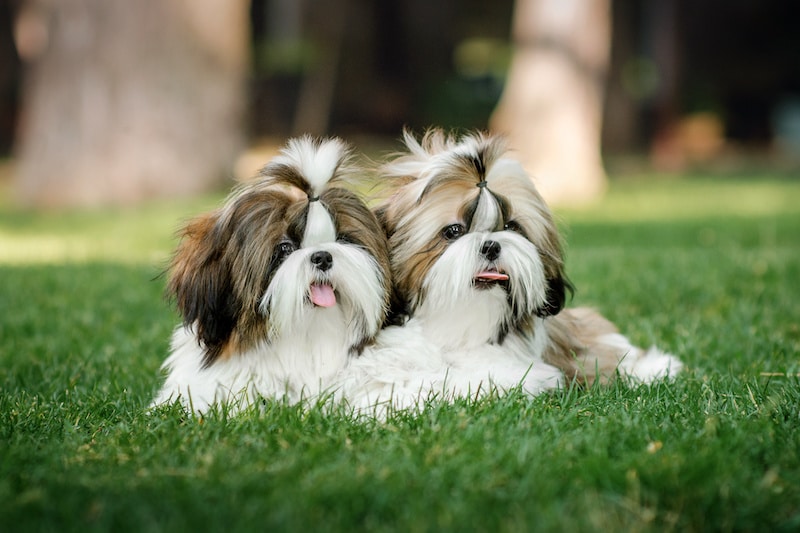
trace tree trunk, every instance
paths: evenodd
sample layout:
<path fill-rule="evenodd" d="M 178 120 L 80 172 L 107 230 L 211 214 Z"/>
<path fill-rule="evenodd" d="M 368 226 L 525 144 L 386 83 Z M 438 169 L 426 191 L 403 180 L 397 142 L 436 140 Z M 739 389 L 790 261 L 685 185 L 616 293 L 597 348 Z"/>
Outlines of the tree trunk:
<path fill-rule="evenodd" d="M 603 91 L 610 46 L 610 0 L 517 0 L 513 28 L 515 50 L 504 92 L 491 120 L 491 128 L 509 135 L 512 151 L 533 176 L 537 186 L 548 201 L 563 204 L 583 203 L 599 196 L 605 190 L 606 180 L 600 150 Z"/>
<path fill-rule="evenodd" d="M 242 123 L 246 100 L 245 79 L 248 66 L 249 0 L 27 0 L 22 6 L 17 25 L 17 45 L 28 66 L 16 144 L 17 168 L 15 188 L 20 201 L 33 206 L 91 206 L 134 203 L 148 198 L 179 196 L 207 190 L 232 174 L 232 164 L 245 139 Z"/>

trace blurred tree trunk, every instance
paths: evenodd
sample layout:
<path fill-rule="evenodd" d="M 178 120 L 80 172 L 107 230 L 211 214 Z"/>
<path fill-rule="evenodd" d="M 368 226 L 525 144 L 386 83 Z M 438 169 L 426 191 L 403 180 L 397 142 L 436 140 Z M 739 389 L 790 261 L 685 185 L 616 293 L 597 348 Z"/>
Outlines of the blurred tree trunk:
<path fill-rule="evenodd" d="M 28 65 L 16 143 L 17 169 L 15 186 L 18 197 L 29 206 L 87 206 L 133 203 L 147 198 L 177 196 L 208 190 L 232 174 L 231 166 L 245 139 L 242 123 L 246 100 L 245 87 L 249 40 L 249 0 L 25 0 L 19 12 L 15 33 L 18 50 Z"/>
<path fill-rule="evenodd" d="M 517 0 L 513 23 L 514 54 L 504 92 L 491 120 L 491 128 L 509 135 L 512 152 L 532 175 L 537 186 L 549 202 L 574 204 L 588 201 L 602 194 L 607 184 L 600 151 L 604 81 L 609 59 L 611 0 Z"/>
<path fill-rule="evenodd" d="M 319 56 L 316 67 L 307 72 L 301 84 L 292 127 L 292 135 L 312 134 L 320 136 L 328 133 L 340 66 L 342 49 L 350 4 L 349 0 L 328 0 L 313 7 L 310 14 L 315 20 L 310 24 L 312 36 Z"/>

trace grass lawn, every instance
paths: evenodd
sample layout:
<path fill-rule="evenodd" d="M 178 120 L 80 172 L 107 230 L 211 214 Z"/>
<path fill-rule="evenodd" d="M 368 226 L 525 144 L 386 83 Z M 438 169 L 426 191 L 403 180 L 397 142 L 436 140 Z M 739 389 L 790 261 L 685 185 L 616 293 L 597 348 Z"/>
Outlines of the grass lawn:
<path fill-rule="evenodd" d="M 177 316 L 161 296 L 165 279 L 159 277 L 181 220 L 216 203 L 216 197 L 122 211 L 40 214 L 0 209 L 0 531 L 381 530 L 705 531 L 712 530 L 797 531 L 800 527 L 800 247 L 800 182 L 754 176 L 732 180 L 704 178 L 618 182 L 602 203 L 589 209 L 559 212 L 568 244 L 567 268 L 578 289 L 573 303 L 596 305 L 639 344 L 656 344 L 681 356 L 689 370 L 675 382 L 647 387 L 614 386 L 559 391 L 532 399 L 516 394 L 484 401 L 430 406 L 418 418 L 398 414 L 384 423 L 354 421 L 343 412 L 318 407 L 306 412 L 279 403 L 232 419 L 219 412 L 200 420 L 187 418 L 176 407 L 146 413 Z"/>

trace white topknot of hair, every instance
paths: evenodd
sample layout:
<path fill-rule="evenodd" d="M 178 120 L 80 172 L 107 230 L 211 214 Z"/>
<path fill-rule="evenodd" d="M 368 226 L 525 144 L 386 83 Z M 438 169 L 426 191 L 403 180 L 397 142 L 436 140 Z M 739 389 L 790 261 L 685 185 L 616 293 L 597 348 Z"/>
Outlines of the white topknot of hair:
<path fill-rule="evenodd" d="M 485 187 L 487 181 L 495 176 L 490 167 L 501 161 L 506 149 L 505 139 L 501 136 L 478 131 L 459 135 L 448 133 L 440 128 L 434 128 L 425 132 L 420 140 L 408 129 L 403 130 L 403 139 L 406 149 L 381 167 L 381 173 L 385 178 L 400 178 L 404 193 L 419 200 L 431 184 L 443 180 L 448 180 L 455 175 L 468 179 L 476 178 L 476 185 L 481 184 Z M 453 169 L 459 169 L 463 172 L 453 173 Z"/>
<path fill-rule="evenodd" d="M 412 177 L 424 179 L 434 176 L 437 172 L 449 168 L 453 163 L 452 159 L 454 155 L 471 158 L 490 164 L 500 158 L 507 148 L 505 140 L 502 136 L 494 135 L 477 131 L 458 136 L 446 132 L 440 128 L 434 128 L 425 132 L 420 140 L 407 128 L 403 132 L 403 141 L 407 151 L 383 166 L 383 173 L 389 176 L 406 177 Z"/>
<path fill-rule="evenodd" d="M 342 165 L 346 162 L 350 155 L 349 149 L 345 142 L 337 138 L 317 140 L 308 135 L 289 140 L 286 147 L 281 150 L 281 154 L 274 159 L 274 163 L 285 164 L 297 168 L 310 187 L 313 196 L 319 196 L 325 189 L 330 181 L 341 169 Z"/>

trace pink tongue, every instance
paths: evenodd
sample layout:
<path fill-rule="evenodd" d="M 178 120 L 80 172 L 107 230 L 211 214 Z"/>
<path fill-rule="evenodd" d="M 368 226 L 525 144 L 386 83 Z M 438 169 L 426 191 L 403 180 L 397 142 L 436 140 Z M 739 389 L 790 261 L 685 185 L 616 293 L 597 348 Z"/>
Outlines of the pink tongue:
<path fill-rule="evenodd" d="M 328 284 L 323 284 L 315 283 L 310 286 L 310 300 L 316 305 L 322 307 L 330 307 L 336 305 L 336 298 L 332 287 Z"/>
<path fill-rule="evenodd" d="M 482 271 L 475 276 L 476 279 L 495 281 L 505 281 L 509 279 L 508 275 L 495 271 Z"/>

